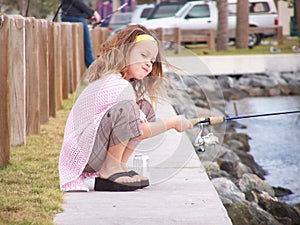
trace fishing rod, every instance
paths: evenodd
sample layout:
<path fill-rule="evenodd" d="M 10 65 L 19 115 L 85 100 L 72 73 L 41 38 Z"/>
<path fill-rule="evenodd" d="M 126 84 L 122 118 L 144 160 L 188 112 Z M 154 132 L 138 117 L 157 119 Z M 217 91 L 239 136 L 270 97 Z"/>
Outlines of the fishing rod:
<path fill-rule="evenodd" d="M 111 18 L 114 13 L 118 12 L 122 9 L 128 5 L 128 2 L 125 3 L 115 10 L 110 14 L 108 15 L 104 18 L 99 21 L 101 22 L 96 23 L 95 20 L 92 24 L 93 29 L 94 28 L 98 25 L 100 25 L 105 21 Z"/>
<path fill-rule="evenodd" d="M 52 20 L 53 23 L 56 19 L 58 15 L 59 11 L 61 8 L 64 2 L 64 0 L 62 0 L 58 7 Z"/>
<path fill-rule="evenodd" d="M 193 144 L 196 150 L 200 152 L 204 152 L 206 146 L 218 144 L 218 138 L 212 133 L 208 133 L 207 135 L 203 136 L 202 135 L 203 129 L 203 125 L 206 124 L 215 125 L 213 124 L 218 124 L 222 123 L 226 121 L 242 119 L 248 118 L 261 117 L 273 116 L 278 115 L 289 114 L 293 114 L 300 113 L 300 109 L 296 111 L 277 112 L 273 113 L 258 114 L 250 115 L 239 116 L 229 117 L 211 117 L 205 118 L 203 117 L 199 118 L 195 118 L 190 120 L 194 126 L 200 126 L 200 130 L 198 134 L 195 139 Z"/>
<path fill-rule="evenodd" d="M 214 117 L 202 118 L 204 117 L 199 118 L 191 119 L 191 121 L 193 124 L 195 126 L 202 123 L 207 123 L 211 125 L 216 124 L 222 123 L 226 121 L 242 119 L 248 118 L 261 117 L 272 116 L 276 115 L 291 114 L 295 114 L 300 113 L 300 110 L 296 110 L 298 111 L 288 111 L 282 112 L 268 113 L 262 114 L 246 115 L 242 116 L 226 117 Z"/>

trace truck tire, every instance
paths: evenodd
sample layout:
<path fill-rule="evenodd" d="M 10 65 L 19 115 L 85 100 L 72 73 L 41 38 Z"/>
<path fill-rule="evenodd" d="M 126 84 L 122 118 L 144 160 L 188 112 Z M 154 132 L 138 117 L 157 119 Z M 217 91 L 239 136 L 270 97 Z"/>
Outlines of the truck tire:
<path fill-rule="evenodd" d="M 261 41 L 262 37 L 261 34 L 249 33 L 249 37 L 248 38 L 249 42 L 248 44 L 249 48 L 253 48 L 255 45 L 259 45 Z"/>

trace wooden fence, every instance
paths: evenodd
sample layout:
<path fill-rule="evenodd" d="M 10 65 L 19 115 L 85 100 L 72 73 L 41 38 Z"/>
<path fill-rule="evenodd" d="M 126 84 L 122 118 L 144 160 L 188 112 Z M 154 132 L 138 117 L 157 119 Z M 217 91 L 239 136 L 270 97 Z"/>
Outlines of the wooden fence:
<path fill-rule="evenodd" d="M 47 123 L 50 117 L 55 117 L 56 111 L 61 108 L 63 100 L 67 98 L 69 94 L 75 91 L 81 79 L 85 69 L 84 61 L 83 28 L 82 23 L 54 23 L 49 21 L 32 18 L 26 18 L 19 16 L 9 16 L 4 14 L 0 14 L 0 125 L 1 129 L 0 134 L 0 165 L 5 165 L 9 163 L 10 153 L 10 146 L 26 144 L 26 136 L 33 134 L 39 134 L 40 130 L 40 125 Z M 97 39 L 103 41 L 105 38 L 99 30 L 91 31 L 91 33 L 95 44 Z"/>
<path fill-rule="evenodd" d="M 207 43 L 209 49 L 214 49 L 215 47 L 215 30 L 211 29 L 193 30 L 195 29 L 187 30 L 182 30 L 179 28 L 172 28 L 168 29 L 158 28 L 154 30 L 160 40 L 174 43 L 175 45 L 174 47 L 175 53 L 179 53 L 180 49 L 180 44 L 184 42 L 203 42 Z"/>
<path fill-rule="evenodd" d="M 201 42 L 207 44 L 208 49 L 212 50 L 215 49 L 216 33 L 215 29 L 205 29 L 197 30 L 193 29 L 187 30 L 182 30 L 179 28 L 170 28 L 166 29 L 158 28 L 154 30 L 160 40 L 170 42 L 175 44 L 174 49 L 175 53 L 179 53 L 180 49 L 180 44 L 184 42 Z M 282 26 L 278 26 L 274 27 L 250 27 L 248 32 L 255 33 L 260 33 L 276 35 L 279 44 L 283 44 L 283 30 Z M 232 35 L 235 33 L 235 30 L 229 30 L 229 34 Z"/>

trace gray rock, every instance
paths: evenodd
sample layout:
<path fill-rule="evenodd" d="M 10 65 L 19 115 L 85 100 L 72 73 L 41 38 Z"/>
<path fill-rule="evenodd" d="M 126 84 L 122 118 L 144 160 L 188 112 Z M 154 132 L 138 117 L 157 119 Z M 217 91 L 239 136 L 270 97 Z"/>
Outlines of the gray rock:
<path fill-rule="evenodd" d="M 217 173 L 221 172 L 220 171 L 220 168 L 218 164 L 215 162 L 203 161 L 202 164 L 208 174 Z"/>
<path fill-rule="evenodd" d="M 267 192 L 270 196 L 274 197 L 275 195 L 275 193 L 272 187 L 267 183 L 254 174 L 243 174 L 238 183 L 240 189 L 245 193 L 248 191 L 253 190 L 257 190 L 263 192 Z"/>
<path fill-rule="evenodd" d="M 300 216 L 294 208 L 283 202 L 278 201 L 277 198 L 273 198 L 262 192 L 258 192 L 257 194 L 258 200 L 258 205 L 263 209 L 271 214 L 279 221 L 283 224 L 300 224 Z"/>
<path fill-rule="evenodd" d="M 264 179 L 265 174 L 266 176 L 266 171 L 259 165 L 256 163 L 253 156 L 243 151 L 235 150 L 236 153 L 239 157 L 242 163 L 246 165 L 250 170 L 251 168 L 252 173 L 256 174 L 256 175 L 262 179 Z"/>
<path fill-rule="evenodd" d="M 219 195 L 220 196 L 225 200 L 229 202 L 231 202 L 230 201 L 234 203 L 237 202 L 242 202 L 246 200 L 245 198 L 245 194 L 230 180 L 226 178 L 222 177 L 220 178 L 215 178 L 211 180 L 215 188 Z"/>
<path fill-rule="evenodd" d="M 241 178 L 243 174 L 248 173 L 252 173 L 253 171 L 248 167 L 242 163 L 240 162 L 238 162 L 236 169 L 236 174 L 237 178 Z"/>
<path fill-rule="evenodd" d="M 201 161 L 207 161 L 216 162 L 218 158 L 219 158 L 227 151 L 231 151 L 223 146 L 219 145 L 215 145 L 213 146 L 207 146 L 205 152 L 201 152 L 201 154 L 198 154 L 199 157 Z"/>
<path fill-rule="evenodd" d="M 220 169 L 225 171 L 231 175 L 233 177 L 237 177 L 236 169 L 238 164 L 238 162 L 237 161 L 227 160 L 218 159 L 218 162 L 220 166 Z"/>
<path fill-rule="evenodd" d="M 236 140 L 242 143 L 243 147 L 244 146 L 243 148 L 247 153 L 250 149 L 249 141 L 250 137 L 247 134 L 243 133 L 226 133 L 224 139 L 224 143 L 228 143 L 227 142 L 232 140 Z"/>
<path fill-rule="evenodd" d="M 264 224 L 269 225 L 281 225 L 271 214 L 262 209 L 256 204 L 251 202 L 245 202 L 247 201 L 243 202 L 235 203 L 224 204 L 227 210 L 229 217 L 230 217 L 233 224 L 242 225 L 260 225 Z"/>
<path fill-rule="evenodd" d="M 232 140 L 228 140 L 227 139 L 226 144 L 230 150 L 231 149 L 234 150 L 238 150 L 246 152 L 246 149 L 244 149 L 244 146 L 241 141 L 239 141 L 235 139 L 230 139 Z"/>

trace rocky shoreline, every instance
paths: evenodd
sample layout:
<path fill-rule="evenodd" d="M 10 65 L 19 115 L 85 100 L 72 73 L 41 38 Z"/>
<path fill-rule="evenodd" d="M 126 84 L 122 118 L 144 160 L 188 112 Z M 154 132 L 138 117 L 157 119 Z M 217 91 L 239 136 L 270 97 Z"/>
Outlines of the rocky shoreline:
<path fill-rule="evenodd" d="M 291 193 L 291 191 L 282 187 L 273 187 L 264 181 L 264 177 L 266 173 L 255 161 L 252 155 L 250 155 L 249 136 L 244 133 L 240 133 L 235 130 L 241 126 L 238 122 L 227 122 L 226 124 L 207 126 L 203 126 L 203 133 L 213 132 L 219 138 L 219 144 L 206 147 L 206 152 L 199 152 L 198 155 L 221 200 L 224 205 L 233 224 L 252 224 L 282 224 L 286 225 L 295 224 L 300 224 L 300 203 L 292 206 L 281 201 L 277 198 Z M 176 90 L 169 93 L 173 105 L 178 114 L 183 114 L 190 118 L 216 116 L 225 116 L 225 101 L 236 100 L 247 97 L 266 96 L 293 95 L 300 95 L 300 72 L 292 73 L 274 73 L 267 74 L 231 75 L 217 77 L 201 76 L 178 76 L 171 73 L 169 77 L 175 82 Z M 193 143 L 195 136 L 195 131 L 187 133 Z"/>

